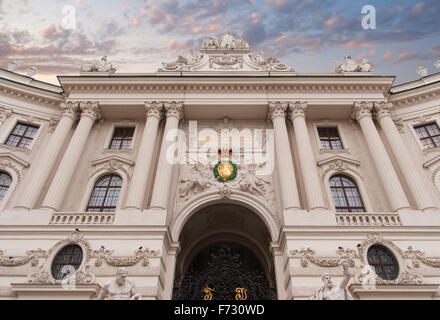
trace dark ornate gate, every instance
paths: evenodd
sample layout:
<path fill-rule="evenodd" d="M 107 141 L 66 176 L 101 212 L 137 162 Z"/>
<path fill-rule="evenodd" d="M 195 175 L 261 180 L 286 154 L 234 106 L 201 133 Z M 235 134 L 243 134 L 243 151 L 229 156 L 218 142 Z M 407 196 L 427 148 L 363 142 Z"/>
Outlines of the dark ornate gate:
<path fill-rule="evenodd" d="M 204 253 L 202 257 L 198 256 L 192 263 L 190 269 L 181 277 L 175 280 L 173 299 L 178 300 L 272 300 L 276 299 L 276 292 L 273 283 L 263 272 L 261 266 L 251 252 L 243 252 L 243 248 L 240 250 L 233 244 L 218 244 L 207 249 Z M 208 263 L 204 262 L 203 256 L 209 257 Z M 238 254 L 237 251 L 242 251 L 242 255 Z"/>

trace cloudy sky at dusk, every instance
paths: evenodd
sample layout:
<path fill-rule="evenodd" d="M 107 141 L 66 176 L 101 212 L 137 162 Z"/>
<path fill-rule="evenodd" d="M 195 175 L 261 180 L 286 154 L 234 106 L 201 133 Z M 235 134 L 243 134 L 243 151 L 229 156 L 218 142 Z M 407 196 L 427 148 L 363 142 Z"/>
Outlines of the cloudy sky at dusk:
<path fill-rule="evenodd" d="M 36 79 L 57 83 L 55 75 L 78 74 L 80 64 L 106 56 L 118 66 L 118 72 L 155 72 L 162 62 L 174 61 L 179 53 L 188 54 L 191 49 L 198 50 L 203 39 L 209 35 L 220 35 L 228 29 L 237 37 L 243 34 L 253 48 L 290 64 L 299 73 L 326 73 L 333 72 L 336 60 L 342 60 L 346 52 L 358 60 L 366 57 L 375 64 L 375 75 L 397 75 L 396 83 L 407 82 L 421 77 L 414 71 L 420 66 L 426 66 L 431 74 L 439 71 L 433 65 L 440 57 L 440 2 L 436 0 L 342 1 L 328 0 L 128 0 L 0 0 L 0 67 L 6 68 L 9 59 L 18 61 L 23 65 L 17 72 L 24 72 L 29 66 L 36 66 L 39 71 Z M 361 25 L 363 15 L 361 11 L 364 5 L 372 5 L 376 8 L 377 20 L 376 30 L 364 30 Z M 76 9 L 76 30 L 62 28 L 63 8 L 66 4 Z"/>

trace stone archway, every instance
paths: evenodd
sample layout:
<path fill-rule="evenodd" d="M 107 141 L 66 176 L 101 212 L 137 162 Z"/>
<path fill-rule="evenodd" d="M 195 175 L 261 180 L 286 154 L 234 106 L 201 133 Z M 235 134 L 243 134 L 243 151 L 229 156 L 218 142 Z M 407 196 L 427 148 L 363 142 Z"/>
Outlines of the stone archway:
<path fill-rule="evenodd" d="M 201 300 L 205 299 L 224 300 L 246 299 L 251 300 L 265 300 L 276 299 L 276 288 L 273 258 L 270 251 L 271 237 L 269 230 L 260 217 L 249 209 L 235 204 L 218 204 L 203 208 L 190 217 L 183 227 L 179 237 L 181 251 L 177 260 L 173 293 L 173 299 L 186 300 Z"/>

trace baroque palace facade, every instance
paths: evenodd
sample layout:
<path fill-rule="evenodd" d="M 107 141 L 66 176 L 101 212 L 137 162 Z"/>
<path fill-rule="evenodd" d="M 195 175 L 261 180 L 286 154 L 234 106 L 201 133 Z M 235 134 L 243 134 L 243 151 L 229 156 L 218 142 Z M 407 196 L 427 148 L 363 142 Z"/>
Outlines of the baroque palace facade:
<path fill-rule="evenodd" d="M 105 56 L 102 61 L 83 66 L 78 76 L 58 76 L 60 86 L 44 83 L 2 68 L 0 73 L 0 299 L 96 299 L 102 287 L 114 278 L 117 268 L 127 267 L 128 276 L 144 299 L 305 299 L 314 296 L 319 299 L 325 273 L 339 282 L 349 271 L 348 295 L 355 299 L 439 299 L 440 277 L 440 73 L 409 83 L 393 87 L 394 77 L 373 75 L 371 62 L 356 63 L 347 55 L 333 74 L 298 74 L 289 65 L 253 52 L 247 42 L 227 33 L 221 37 L 210 37 L 203 42 L 200 52 L 189 57 L 182 56 L 152 74 L 119 74 Z M 230 132 L 232 140 L 217 142 Z"/>

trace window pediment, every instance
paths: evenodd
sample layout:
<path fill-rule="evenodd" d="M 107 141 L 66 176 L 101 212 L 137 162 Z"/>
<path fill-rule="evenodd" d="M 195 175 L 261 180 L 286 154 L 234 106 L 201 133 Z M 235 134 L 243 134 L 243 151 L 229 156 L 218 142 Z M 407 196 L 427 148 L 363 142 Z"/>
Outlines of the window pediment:
<path fill-rule="evenodd" d="M 120 170 L 125 173 L 128 178 L 129 176 L 129 171 L 132 166 L 136 163 L 132 161 L 119 156 L 114 155 L 112 156 L 104 157 L 104 158 L 92 161 L 92 166 L 96 168 L 90 176 L 94 176 L 96 174 L 100 172 L 114 172 Z"/>
<path fill-rule="evenodd" d="M 13 154 L 9 152 L 3 152 L 1 153 L 0 154 L 0 169 L 6 170 L 7 172 L 7 169 L 13 170 L 16 174 L 18 178 L 18 180 L 21 180 L 22 176 L 22 169 L 30 167 L 29 163 Z"/>

